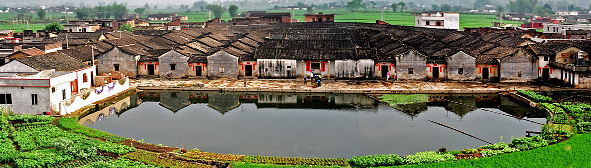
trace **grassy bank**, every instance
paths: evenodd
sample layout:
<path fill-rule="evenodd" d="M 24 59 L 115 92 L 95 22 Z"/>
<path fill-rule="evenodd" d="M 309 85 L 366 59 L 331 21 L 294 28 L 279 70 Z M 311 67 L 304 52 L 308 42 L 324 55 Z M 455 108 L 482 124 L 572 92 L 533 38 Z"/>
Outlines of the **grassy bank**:
<path fill-rule="evenodd" d="M 424 164 L 401 166 L 399 167 L 480 167 L 478 168 L 489 167 L 493 168 L 502 167 L 589 167 L 590 163 L 588 159 L 591 154 L 591 134 L 578 134 L 571 138 L 571 139 L 564 142 L 528 151 L 506 154 L 487 158 L 483 158 L 468 160 L 463 160 L 430 164 Z"/>

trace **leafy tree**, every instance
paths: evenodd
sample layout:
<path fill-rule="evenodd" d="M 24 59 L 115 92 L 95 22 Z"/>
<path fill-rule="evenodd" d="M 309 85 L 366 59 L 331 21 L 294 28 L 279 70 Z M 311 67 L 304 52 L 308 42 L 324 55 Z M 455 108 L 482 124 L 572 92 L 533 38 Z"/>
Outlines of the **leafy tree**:
<path fill-rule="evenodd" d="M 308 14 L 309 13 L 313 13 L 313 6 L 308 6 L 307 9 Z"/>
<path fill-rule="evenodd" d="M 435 11 L 439 11 L 439 6 L 435 4 L 432 5 L 432 10 Z"/>
<path fill-rule="evenodd" d="M 134 9 L 134 12 L 140 15 L 144 15 L 143 14 L 145 10 L 145 8 L 138 8 Z"/>
<path fill-rule="evenodd" d="M 440 10 L 443 11 L 447 11 L 445 12 L 450 11 L 451 11 L 452 7 L 451 5 L 447 4 L 443 4 L 440 6 Z"/>
<path fill-rule="evenodd" d="M 409 2 L 408 5 L 409 9 L 413 9 L 416 8 L 416 4 L 413 2 Z"/>
<path fill-rule="evenodd" d="M 544 4 L 543 8 L 546 9 L 552 10 L 552 7 L 548 4 Z"/>
<path fill-rule="evenodd" d="M 144 11 L 145 15 L 149 15 L 150 13 L 150 9 L 151 9 L 149 5 L 146 3 L 144 6 Z"/>
<path fill-rule="evenodd" d="M 191 9 L 198 10 L 196 9 L 201 9 L 201 7 L 203 7 L 207 5 L 207 2 L 203 0 L 199 1 L 194 2 L 191 8 Z"/>
<path fill-rule="evenodd" d="M 120 25 L 119 28 L 120 31 L 125 31 L 132 32 L 133 30 L 133 26 L 129 24 L 122 24 L 124 25 Z"/>
<path fill-rule="evenodd" d="M 591 5 L 590 3 L 588 10 L 591 10 Z"/>
<path fill-rule="evenodd" d="M 44 30 L 51 32 L 57 32 L 64 29 L 64 28 L 61 24 L 57 22 L 52 22 L 54 23 L 51 23 L 47 25 L 46 26 Z"/>
<path fill-rule="evenodd" d="M 208 5 L 205 7 L 212 11 L 214 15 L 216 18 L 220 18 L 227 9 L 226 8 L 221 6 L 221 4 L 219 5 Z"/>
<path fill-rule="evenodd" d="M 17 19 L 20 20 L 28 20 L 32 18 L 30 15 L 27 15 L 23 13 L 20 13 L 17 15 Z"/>
<path fill-rule="evenodd" d="M 401 2 L 398 3 L 398 6 L 400 6 L 400 12 L 402 12 L 406 5 L 405 3 L 401 1 Z"/>
<path fill-rule="evenodd" d="M 128 10 L 125 4 L 117 4 L 116 2 L 112 2 L 114 3 L 111 6 L 111 11 L 114 15 L 115 18 L 121 19 L 123 16 L 124 15 L 128 13 Z"/>
<path fill-rule="evenodd" d="M 365 9 L 367 5 L 367 4 L 364 3 L 363 0 L 354 0 L 347 2 L 347 3 L 346 7 L 351 10 L 354 11 L 355 11 L 360 8 L 361 8 Z"/>
<path fill-rule="evenodd" d="M 396 3 L 392 3 L 391 6 L 393 10 L 393 12 L 396 12 L 397 11 L 397 7 L 398 5 Z"/>
<path fill-rule="evenodd" d="M 568 6 L 568 11 L 574 11 L 575 9 L 574 5 L 572 4 Z"/>
<path fill-rule="evenodd" d="M 228 7 L 228 11 L 231 16 L 231 17 L 235 17 L 237 13 L 238 8 L 239 7 L 235 5 L 231 5 Z"/>
<path fill-rule="evenodd" d="M 37 13 L 37 14 L 41 20 L 44 20 L 45 19 L 46 11 L 44 9 L 40 9 Z"/>
<path fill-rule="evenodd" d="M 509 1 L 509 9 L 511 12 L 520 13 L 533 13 L 534 8 L 537 3 L 537 0 L 517 0 L 515 1 Z"/>
<path fill-rule="evenodd" d="M 93 9 L 84 7 L 85 8 L 80 8 L 75 10 L 76 18 L 81 19 L 87 19 L 92 18 L 96 15 L 95 14 Z"/>
<path fill-rule="evenodd" d="M 279 9 L 279 7 L 280 6 L 276 5 L 274 7 L 275 10 Z"/>
<path fill-rule="evenodd" d="M 497 8 L 497 12 L 500 13 L 504 12 L 504 7 L 500 5 L 498 5 Z"/>
<path fill-rule="evenodd" d="M 374 9 L 376 4 L 374 1 L 370 1 L 370 2 L 372 5 L 372 9 Z"/>
<path fill-rule="evenodd" d="M 153 9 L 157 9 L 157 5 L 154 5 Z"/>
<path fill-rule="evenodd" d="M 297 2 L 296 5 L 297 6 L 300 8 L 303 8 L 305 6 L 304 2 Z"/>
<path fill-rule="evenodd" d="M 454 5 L 452 6 L 453 10 L 454 11 L 459 12 L 461 10 L 462 6 L 458 5 Z"/>

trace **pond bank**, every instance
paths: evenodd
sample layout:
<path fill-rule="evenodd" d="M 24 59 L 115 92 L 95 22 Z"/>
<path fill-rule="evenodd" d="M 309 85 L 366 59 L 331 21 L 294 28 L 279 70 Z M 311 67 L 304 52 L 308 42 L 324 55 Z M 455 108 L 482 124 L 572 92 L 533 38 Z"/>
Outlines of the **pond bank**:
<path fill-rule="evenodd" d="M 255 92 L 267 91 L 271 92 L 314 93 L 320 92 L 325 93 L 350 93 L 373 94 L 400 93 L 498 93 L 504 91 L 527 90 L 566 90 L 563 88 L 557 88 L 545 86 L 539 86 L 528 83 L 491 83 L 469 82 L 427 82 L 405 81 L 361 80 L 328 80 L 323 82 L 320 88 L 316 84 L 306 83 L 300 80 L 290 79 L 267 79 L 247 80 L 243 79 L 239 80 L 221 79 L 214 80 L 200 79 L 169 80 L 165 79 L 137 79 L 132 81 L 132 85 L 141 90 L 179 90 L 202 91 L 218 91 Z"/>

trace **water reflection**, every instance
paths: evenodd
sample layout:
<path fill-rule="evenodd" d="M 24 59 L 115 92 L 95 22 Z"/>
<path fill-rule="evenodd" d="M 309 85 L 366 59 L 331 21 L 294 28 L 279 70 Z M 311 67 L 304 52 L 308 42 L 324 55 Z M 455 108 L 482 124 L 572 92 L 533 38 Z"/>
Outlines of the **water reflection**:
<path fill-rule="evenodd" d="M 522 138 L 527 130 L 540 130 L 538 125 L 482 110 L 481 108 L 500 112 L 504 112 L 523 118 L 541 117 L 536 112 L 520 106 L 507 98 L 494 94 L 439 94 L 429 95 L 428 102 L 397 106 L 397 108 L 416 114 L 417 118 L 392 108 L 385 106 L 366 96 L 355 94 L 296 93 L 242 92 L 160 91 L 143 91 L 122 100 L 100 111 L 83 117 L 79 122 L 87 126 L 126 137 L 145 140 L 146 142 L 181 147 L 186 144 L 188 148 L 197 148 L 212 152 L 237 154 L 303 157 L 347 157 L 372 154 L 395 153 L 403 155 L 446 147 L 451 150 L 460 150 L 470 147 L 474 148 L 484 144 L 480 141 L 432 123 L 426 120 L 434 120 L 473 134 L 488 141 L 497 142 L 500 136 Z M 449 100 L 469 105 L 468 106 L 450 102 Z"/>

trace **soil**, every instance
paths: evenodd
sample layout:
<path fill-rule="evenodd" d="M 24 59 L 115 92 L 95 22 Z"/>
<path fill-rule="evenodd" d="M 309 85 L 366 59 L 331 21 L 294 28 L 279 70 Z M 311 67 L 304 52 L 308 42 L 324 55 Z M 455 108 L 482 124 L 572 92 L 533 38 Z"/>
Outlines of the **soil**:
<path fill-rule="evenodd" d="M 180 149 L 175 147 L 160 146 L 152 144 L 139 142 L 132 140 L 126 140 L 128 141 L 121 142 L 121 144 L 139 149 L 145 150 L 153 152 L 161 153 L 168 152 L 172 152 L 178 149 Z"/>

